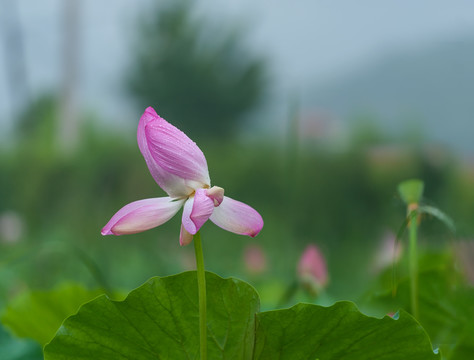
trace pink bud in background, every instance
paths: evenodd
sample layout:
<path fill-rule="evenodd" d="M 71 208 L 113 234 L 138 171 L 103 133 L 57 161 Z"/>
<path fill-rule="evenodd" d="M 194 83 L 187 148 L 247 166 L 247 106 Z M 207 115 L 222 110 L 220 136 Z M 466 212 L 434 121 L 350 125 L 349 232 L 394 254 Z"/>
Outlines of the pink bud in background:
<path fill-rule="evenodd" d="M 318 247 L 313 244 L 309 244 L 306 248 L 301 257 L 298 266 L 298 276 L 301 283 L 311 294 L 316 295 L 324 288 L 325 288 L 329 280 L 326 262 Z"/>
<path fill-rule="evenodd" d="M 462 240 L 460 241 L 454 242 L 453 246 L 454 248 L 454 254 L 461 271 L 463 272 L 468 282 L 471 286 L 474 286 L 474 240 Z"/>
<path fill-rule="evenodd" d="M 386 231 L 380 242 L 374 258 L 373 267 L 374 272 L 377 273 L 387 268 L 393 264 L 398 262 L 401 257 L 402 253 L 402 246 L 401 242 L 397 241 L 396 236 L 392 231 Z"/>
<path fill-rule="evenodd" d="M 11 211 L 7 211 L 0 214 L 0 242 L 11 243 L 15 243 L 19 242 L 23 235 L 25 231 L 25 225 L 23 220 L 21 216 L 17 212 Z"/>
<path fill-rule="evenodd" d="M 244 261 L 247 271 L 255 275 L 263 273 L 267 268 L 267 263 L 265 254 L 262 248 L 259 245 L 253 244 L 247 246 L 244 250 Z"/>

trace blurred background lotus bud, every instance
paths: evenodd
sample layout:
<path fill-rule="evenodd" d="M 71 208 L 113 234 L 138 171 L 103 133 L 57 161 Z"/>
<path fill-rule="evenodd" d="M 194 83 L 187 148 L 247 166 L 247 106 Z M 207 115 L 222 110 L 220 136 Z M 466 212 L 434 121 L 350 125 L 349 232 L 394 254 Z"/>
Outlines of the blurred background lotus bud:
<path fill-rule="evenodd" d="M 328 272 L 326 262 L 321 252 L 317 246 L 313 244 L 309 244 L 305 249 L 299 261 L 297 270 L 298 274 L 298 278 L 301 284 L 311 295 L 316 296 L 325 288 L 328 283 Z"/>
<path fill-rule="evenodd" d="M 24 233 L 24 223 L 21 217 L 17 212 L 11 211 L 7 211 L 0 214 L 0 241 L 6 243 L 16 243 L 20 240 Z"/>
<path fill-rule="evenodd" d="M 390 231 L 386 231 L 381 239 L 377 249 L 375 255 L 372 268 L 374 273 L 378 273 L 396 263 L 400 260 L 402 253 L 403 248 L 401 242 L 396 240 L 396 235 Z"/>
<path fill-rule="evenodd" d="M 464 275 L 468 283 L 472 286 L 474 286 L 474 240 L 462 240 L 454 243 L 454 254 L 457 260 L 460 270 Z"/>
<path fill-rule="evenodd" d="M 246 270 L 251 274 L 258 275 L 264 273 L 267 269 L 267 263 L 266 256 L 261 246 L 255 244 L 251 244 L 246 246 L 244 250 L 244 262 Z"/>

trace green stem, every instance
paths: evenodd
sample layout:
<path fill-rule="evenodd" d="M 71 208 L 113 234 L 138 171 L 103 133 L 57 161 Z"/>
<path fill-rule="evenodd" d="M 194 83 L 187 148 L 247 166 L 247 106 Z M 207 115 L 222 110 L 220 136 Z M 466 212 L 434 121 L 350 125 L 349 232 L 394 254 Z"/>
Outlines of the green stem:
<path fill-rule="evenodd" d="M 200 333 L 200 360 L 207 360 L 207 340 L 206 309 L 206 286 L 203 254 L 200 231 L 198 231 L 194 236 L 194 244 L 196 260 L 197 272 L 198 289 L 199 303 L 199 311 Z"/>
<path fill-rule="evenodd" d="M 418 319 L 419 315 L 418 308 L 418 275 L 417 242 L 417 210 L 412 210 L 408 215 L 410 219 L 409 226 L 409 262 L 410 282 L 411 304 L 412 315 Z"/>

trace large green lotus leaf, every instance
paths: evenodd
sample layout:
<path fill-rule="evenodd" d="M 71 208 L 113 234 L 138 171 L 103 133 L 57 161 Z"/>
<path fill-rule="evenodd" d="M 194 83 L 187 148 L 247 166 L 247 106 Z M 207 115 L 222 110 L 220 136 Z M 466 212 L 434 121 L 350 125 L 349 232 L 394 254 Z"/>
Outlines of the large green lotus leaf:
<path fill-rule="evenodd" d="M 369 317 L 360 313 L 353 303 L 341 302 L 329 307 L 306 304 L 300 304 L 290 309 L 258 313 L 259 303 L 258 295 L 250 285 L 236 279 L 223 279 L 212 273 L 206 273 L 208 300 L 208 359 L 302 359 L 315 360 L 348 359 L 352 360 L 373 359 L 392 360 L 405 359 L 430 360 L 439 359 L 439 355 L 433 353 L 428 336 L 419 324 L 403 310 L 397 320 L 387 317 L 380 319 Z M 142 360 L 161 359 L 199 359 L 198 307 L 196 272 L 188 272 L 173 276 L 152 279 L 134 291 L 123 301 L 111 301 L 104 295 L 82 306 L 79 312 L 66 320 L 54 339 L 45 348 L 45 360 L 126 359 Z"/>
<path fill-rule="evenodd" d="M 132 360 L 165 359 L 175 360 L 184 359 L 197 359 L 199 355 L 199 325 L 197 283 L 196 272 L 186 272 L 177 275 L 160 278 L 154 278 L 130 293 L 124 301 L 114 301 L 102 296 L 82 306 L 78 313 L 65 321 L 55 337 L 45 348 L 45 360 L 90 360 L 94 359 L 109 360 L 134 359 Z M 251 359 L 254 343 L 255 315 L 259 309 L 259 299 L 255 290 L 247 283 L 234 279 L 223 279 L 212 273 L 206 272 L 207 289 L 208 359 Z"/>
<path fill-rule="evenodd" d="M 5 360 L 39 360 L 43 359 L 41 347 L 39 344 L 31 340 L 27 340 L 15 338 L 10 334 L 0 325 L 0 359 Z"/>
<path fill-rule="evenodd" d="M 434 353 L 428 336 L 421 326 L 406 312 L 400 311 L 399 319 L 393 319 L 387 316 L 381 319 L 366 316 L 359 312 L 355 305 L 350 302 L 339 302 L 330 307 L 325 307 L 308 304 L 299 304 L 289 309 L 265 312 L 258 314 L 257 319 L 255 355 L 253 359 L 306 360 L 367 360 L 371 359 L 384 360 L 422 360 L 440 359 L 439 355 Z"/>
<path fill-rule="evenodd" d="M 43 345 L 52 339 L 64 320 L 75 313 L 82 304 L 95 298 L 104 292 L 101 290 L 89 290 L 79 284 L 73 283 L 65 283 L 52 290 L 46 291 L 32 291 L 23 293 L 9 302 L 2 316 L 2 322 L 7 327 L 18 337 L 31 338 Z"/>

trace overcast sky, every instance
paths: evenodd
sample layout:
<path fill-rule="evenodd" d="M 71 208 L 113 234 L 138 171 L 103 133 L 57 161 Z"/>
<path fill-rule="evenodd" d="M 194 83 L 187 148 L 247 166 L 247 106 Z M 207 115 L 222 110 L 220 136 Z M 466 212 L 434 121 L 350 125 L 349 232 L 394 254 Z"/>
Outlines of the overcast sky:
<path fill-rule="evenodd" d="M 200 14 L 218 22 L 244 25 L 249 45 L 269 59 L 276 79 L 276 87 L 283 92 L 304 89 L 341 75 L 372 61 L 383 54 L 408 47 L 416 47 L 474 32 L 474 2 L 470 0 L 441 1 L 437 0 L 404 1 L 396 0 L 322 1 L 310 0 L 205 0 L 197 1 Z M 106 117 L 119 121 L 133 114 L 132 109 L 120 96 L 124 70 L 128 64 L 137 16 L 154 2 L 150 0 L 111 0 L 105 1 L 79 0 L 81 5 L 81 24 L 80 93 L 82 105 L 95 110 Z M 63 0 L 0 0 L 1 41 L 0 54 L 0 129 L 9 129 L 11 108 L 6 72 L 5 26 L 11 15 L 5 11 L 13 2 L 17 2 L 25 43 L 28 83 L 35 94 L 45 89 L 57 89 L 59 85 L 61 44 L 60 17 Z"/>

